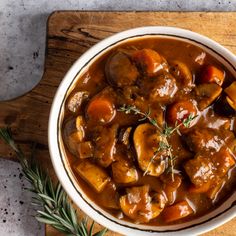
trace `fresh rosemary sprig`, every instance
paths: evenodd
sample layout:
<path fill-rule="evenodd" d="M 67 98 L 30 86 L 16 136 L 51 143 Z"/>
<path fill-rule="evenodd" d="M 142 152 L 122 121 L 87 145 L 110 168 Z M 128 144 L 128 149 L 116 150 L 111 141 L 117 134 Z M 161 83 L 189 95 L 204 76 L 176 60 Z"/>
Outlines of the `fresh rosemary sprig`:
<path fill-rule="evenodd" d="M 78 222 L 76 211 L 69 200 L 67 195 L 59 183 L 54 187 L 50 178 L 37 166 L 35 164 L 29 163 L 24 154 L 14 141 L 11 134 L 10 129 L 6 128 L 0 128 L 0 138 L 6 142 L 16 153 L 19 161 L 22 167 L 22 170 L 26 178 L 32 185 L 32 189 L 28 189 L 34 193 L 33 201 L 34 200 L 33 204 L 38 206 L 42 208 L 42 210 L 37 210 L 37 215 L 35 216 L 38 221 L 43 223 L 48 224 L 67 235 L 84 236 L 104 236 L 108 229 L 104 229 L 94 234 L 93 235 L 94 221 L 88 228 L 87 219 L 83 219 Z"/>
<path fill-rule="evenodd" d="M 154 154 L 149 163 L 146 170 L 143 175 L 147 175 L 150 166 L 158 155 L 161 152 L 165 151 L 168 157 L 168 163 L 167 161 L 168 166 L 167 171 L 171 173 L 172 177 L 172 181 L 174 181 L 174 173 L 176 172 L 174 169 L 174 163 L 177 157 L 172 156 L 172 147 L 169 142 L 168 139 L 174 132 L 177 132 L 180 136 L 181 134 L 179 130 L 179 129 L 182 125 L 183 126 L 189 129 L 191 122 L 198 116 L 196 115 L 191 114 L 181 122 L 180 123 L 176 123 L 174 127 L 168 126 L 166 122 L 163 128 L 159 126 L 156 120 L 151 117 L 150 118 L 151 111 L 149 107 L 148 112 L 143 112 L 139 110 L 136 106 L 132 105 L 123 105 L 123 106 L 118 109 L 118 110 L 127 113 L 125 114 L 129 114 L 133 112 L 135 115 L 139 115 L 143 117 L 138 120 L 140 121 L 147 120 L 153 125 L 157 128 L 160 133 L 161 140 L 159 141 L 157 150 L 153 152 L 155 153 Z"/>

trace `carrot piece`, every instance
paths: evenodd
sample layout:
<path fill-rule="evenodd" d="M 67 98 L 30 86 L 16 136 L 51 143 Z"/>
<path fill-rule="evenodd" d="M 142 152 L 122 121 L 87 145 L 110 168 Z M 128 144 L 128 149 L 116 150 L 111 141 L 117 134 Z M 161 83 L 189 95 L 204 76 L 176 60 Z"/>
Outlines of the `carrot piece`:
<path fill-rule="evenodd" d="M 102 123 L 109 123 L 113 118 L 115 114 L 115 111 L 114 106 L 112 102 L 106 98 L 99 97 L 92 100 L 89 104 L 87 108 L 87 114 L 89 118 L 89 119 L 101 122 Z"/>
<path fill-rule="evenodd" d="M 189 115 L 195 116 L 197 114 L 197 110 L 195 106 L 190 100 L 185 100 L 187 101 L 179 101 L 171 105 L 167 108 L 166 117 L 169 124 L 174 125 L 177 123 L 175 122 L 179 123 L 183 122 L 184 119 L 188 118 Z"/>
<path fill-rule="evenodd" d="M 214 66 L 210 65 L 209 65 L 205 67 L 204 68 L 201 74 L 200 81 L 202 83 L 215 83 L 221 86 L 223 84 L 225 76 L 225 73 L 221 70 Z"/>
<path fill-rule="evenodd" d="M 151 49 L 144 49 L 136 51 L 135 51 L 132 56 L 132 58 L 133 60 L 142 71 L 145 74 L 149 76 L 151 76 L 153 75 L 160 70 L 163 69 L 163 64 L 162 66 L 163 60 L 163 58 L 155 51 Z"/>
<path fill-rule="evenodd" d="M 201 186 L 200 187 L 194 186 L 196 185 L 191 185 L 189 189 L 189 192 L 192 193 L 203 193 L 207 192 L 210 188 L 210 181 L 207 182 Z"/>
<path fill-rule="evenodd" d="M 185 200 L 173 205 L 168 207 L 163 210 L 162 215 L 162 219 L 167 223 L 178 220 L 182 218 L 186 217 L 194 212 L 192 208 L 190 206 L 186 200 Z"/>

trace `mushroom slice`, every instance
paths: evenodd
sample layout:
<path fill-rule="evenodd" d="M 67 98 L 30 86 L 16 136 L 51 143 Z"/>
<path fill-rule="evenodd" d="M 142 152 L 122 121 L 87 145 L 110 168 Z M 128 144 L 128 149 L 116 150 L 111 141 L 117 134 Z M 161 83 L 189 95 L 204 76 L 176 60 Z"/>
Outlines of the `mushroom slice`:
<path fill-rule="evenodd" d="M 161 138 L 160 134 L 154 126 L 148 123 L 146 123 L 139 125 L 135 130 L 133 139 L 139 165 L 139 166 L 143 171 L 149 175 L 154 176 L 159 176 L 165 171 L 166 163 L 165 165 L 166 162 L 163 157 L 167 157 L 165 152 L 158 152 L 158 156 L 156 153 L 155 155 L 155 150 L 158 148 Z"/>
<path fill-rule="evenodd" d="M 117 86 L 118 87 L 122 87 L 134 84 L 139 75 L 138 71 L 135 65 L 134 65 L 126 54 L 120 51 L 118 51 L 109 57 L 106 63 L 105 68 L 106 77 L 108 81 L 109 82 L 113 85 Z"/>
<path fill-rule="evenodd" d="M 219 85 L 212 83 L 206 83 L 202 84 L 198 84 L 200 85 L 196 86 L 195 91 L 198 103 L 198 107 L 201 112 L 203 110 L 207 107 L 217 98 L 218 98 L 222 91 L 222 89 Z"/>
<path fill-rule="evenodd" d="M 170 73 L 180 82 L 183 87 L 184 85 L 184 90 L 190 91 L 193 86 L 193 78 L 192 74 L 190 70 L 186 64 L 180 61 L 176 60 L 175 60 L 170 63 Z"/>
<path fill-rule="evenodd" d="M 139 223 L 146 223 L 155 218 L 161 213 L 165 206 L 166 201 L 163 195 L 159 194 L 155 194 L 152 198 L 150 195 L 149 191 L 149 187 L 148 185 L 144 185 L 144 186 L 128 188 L 127 190 L 127 194 L 121 197 L 120 198 L 120 205 L 122 210 L 125 215 Z"/>
<path fill-rule="evenodd" d="M 110 178 L 104 169 L 94 164 L 90 161 L 89 160 L 85 160 L 81 162 L 75 167 L 76 172 L 80 175 L 81 179 L 82 178 L 92 187 L 98 192 L 100 192 L 103 190 L 110 180 Z"/>
<path fill-rule="evenodd" d="M 119 135 L 119 141 L 125 145 L 128 146 L 130 145 L 130 140 L 129 142 L 130 138 L 132 129 L 132 127 L 128 127 L 124 129 L 122 129 L 120 130 Z"/>
<path fill-rule="evenodd" d="M 69 97 L 67 101 L 67 106 L 68 110 L 74 113 L 76 113 L 80 110 L 81 104 L 82 106 L 83 101 L 89 97 L 89 92 L 85 91 L 80 91 L 73 93 L 72 96 Z"/>
<path fill-rule="evenodd" d="M 85 135 L 85 124 L 84 120 L 82 116 L 78 116 L 75 122 L 76 130 L 69 134 L 68 139 L 68 143 L 69 149 L 73 154 L 77 154 L 78 149 L 77 151 L 78 144 L 84 141 Z"/>

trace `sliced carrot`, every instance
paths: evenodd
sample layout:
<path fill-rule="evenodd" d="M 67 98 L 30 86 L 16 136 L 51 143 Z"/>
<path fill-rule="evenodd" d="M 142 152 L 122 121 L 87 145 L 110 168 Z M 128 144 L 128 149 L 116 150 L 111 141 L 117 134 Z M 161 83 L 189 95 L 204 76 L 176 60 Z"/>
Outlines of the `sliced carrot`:
<path fill-rule="evenodd" d="M 192 193 L 203 193 L 207 192 L 210 188 L 210 184 L 211 186 L 210 182 L 206 182 L 206 183 L 199 187 L 195 186 L 196 185 L 191 185 L 189 189 L 189 192 Z"/>
<path fill-rule="evenodd" d="M 171 105 L 167 108 L 166 117 L 167 120 L 169 124 L 174 125 L 177 123 L 179 123 L 183 122 L 184 119 L 188 118 L 190 114 L 193 116 L 194 116 L 197 114 L 197 110 L 194 104 L 189 100 L 182 100 L 184 101 L 179 101 Z"/>
<path fill-rule="evenodd" d="M 110 100 L 106 98 L 100 97 L 101 98 L 96 98 L 92 100 L 89 104 L 87 108 L 87 114 L 89 118 L 90 119 L 103 123 L 107 123 L 111 121 L 113 118 L 115 114 L 115 109 L 113 104 Z"/>
<path fill-rule="evenodd" d="M 190 206 L 186 200 L 182 201 L 166 208 L 163 210 L 162 215 L 162 219 L 167 223 L 178 220 L 180 219 L 188 216 L 194 212 L 192 208 Z"/>
<path fill-rule="evenodd" d="M 205 67 L 204 68 L 201 74 L 200 81 L 202 83 L 215 83 L 221 86 L 222 85 L 224 81 L 225 75 L 224 71 L 221 70 L 214 66 L 210 65 L 209 65 Z"/>
<path fill-rule="evenodd" d="M 162 69 L 163 69 L 162 62 L 163 64 L 163 58 L 155 51 L 151 49 L 141 49 L 143 50 L 138 50 L 133 53 L 132 58 L 133 60 L 141 70 L 143 73 L 149 76 L 155 75 L 155 73 Z"/>

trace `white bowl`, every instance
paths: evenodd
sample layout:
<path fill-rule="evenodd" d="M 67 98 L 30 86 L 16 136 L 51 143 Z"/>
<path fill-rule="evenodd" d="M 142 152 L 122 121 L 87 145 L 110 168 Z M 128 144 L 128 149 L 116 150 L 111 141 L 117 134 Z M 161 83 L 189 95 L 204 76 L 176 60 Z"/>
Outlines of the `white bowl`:
<path fill-rule="evenodd" d="M 193 235 L 200 234 L 213 229 L 230 220 L 236 215 L 236 193 L 233 193 L 224 203 L 214 210 L 207 214 L 201 217 L 186 223 L 167 226 L 151 226 L 139 225 L 118 219 L 106 212 L 89 199 L 77 183 L 75 178 L 69 167 L 68 162 L 66 158 L 62 140 L 61 129 L 64 111 L 64 105 L 66 98 L 72 89 L 78 79 L 78 75 L 82 74 L 87 66 L 94 62 L 97 58 L 108 50 L 124 41 L 135 38 L 148 37 L 173 37 L 179 40 L 186 41 L 196 45 L 202 48 L 215 57 L 230 70 L 233 75 L 236 76 L 236 57 L 228 50 L 214 41 L 204 36 L 184 29 L 168 27 L 142 27 L 128 30 L 114 35 L 103 40 L 91 48 L 78 59 L 66 74 L 58 89 L 53 101 L 50 114 L 48 131 L 49 147 L 52 162 L 58 178 L 65 190 L 77 206 L 85 212 L 89 216 L 97 222 L 113 231 L 126 235 L 132 236 L 168 235 Z"/>

